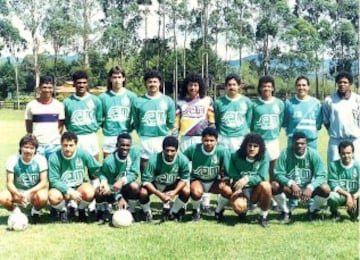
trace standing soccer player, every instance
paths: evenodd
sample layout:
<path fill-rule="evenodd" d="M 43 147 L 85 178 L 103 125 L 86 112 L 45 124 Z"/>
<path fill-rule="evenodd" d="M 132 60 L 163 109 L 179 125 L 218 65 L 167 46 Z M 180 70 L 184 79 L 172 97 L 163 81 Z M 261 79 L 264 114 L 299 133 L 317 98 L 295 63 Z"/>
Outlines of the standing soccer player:
<path fill-rule="evenodd" d="M 148 71 L 144 76 L 144 81 L 146 86 L 147 92 L 146 94 L 136 99 L 134 105 L 133 119 L 134 127 L 139 135 L 142 148 L 140 169 L 142 173 L 150 156 L 161 151 L 163 139 L 173 130 L 175 119 L 175 105 L 172 99 L 160 92 L 160 87 L 162 79 L 160 73 L 156 71 Z"/>
<path fill-rule="evenodd" d="M 292 147 L 285 149 L 281 153 L 274 170 L 274 180 L 271 184 L 274 198 L 278 205 L 282 209 L 282 214 L 280 220 L 283 223 L 289 223 L 292 213 L 287 204 L 287 198 L 296 199 L 300 199 L 305 202 L 307 202 L 312 198 L 314 199 L 312 204 L 309 206 L 308 213 L 309 220 L 313 220 L 316 216 L 317 212 L 320 208 L 327 200 L 330 193 L 330 188 L 327 183 L 327 174 L 320 157 L 317 151 L 307 146 L 307 139 L 304 133 L 297 132 L 293 134 L 292 141 L 293 143 Z"/>
<path fill-rule="evenodd" d="M 359 214 L 360 182 L 360 162 L 353 159 L 354 150 L 355 148 L 352 142 L 348 141 L 343 141 L 339 143 L 338 151 L 341 159 L 331 162 L 330 161 L 328 181 L 332 191 L 329 198 L 328 203 L 330 207 L 331 215 L 334 219 L 340 217 L 340 213 L 338 210 L 338 206 L 346 206 L 350 218 L 354 221 L 358 218 Z M 356 148 L 360 150 L 360 147 Z"/>
<path fill-rule="evenodd" d="M 51 153 L 59 149 L 60 149 L 60 136 L 63 130 L 64 121 L 65 117 L 63 104 L 54 98 L 53 99 L 54 88 L 53 78 L 49 76 L 44 76 L 40 78 L 40 84 L 39 86 L 40 94 L 39 98 L 32 100 L 27 104 L 25 112 L 25 119 L 26 131 L 28 134 L 32 134 L 38 139 L 39 146 L 36 152 L 48 158 Z"/>
<path fill-rule="evenodd" d="M 60 217 L 62 222 L 68 222 L 67 206 L 67 202 L 71 201 L 69 207 L 71 210 L 69 215 L 73 214 L 74 207 L 78 207 L 79 221 L 86 222 L 87 218 L 85 210 L 93 199 L 94 198 L 95 190 L 91 184 L 87 182 L 88 178 L 86 172 L 88 171 L 89 175 L 94 175 L 95 177 L 100 169 L 100 166 L 93 156 L 86 151 L 77 147 L 78 138 L 73 132 L 65 132 L 61 137 L 61 149 L 50 156 L 48 164 L 49 164 L 49 180 L 50 184 L 49 199 L 51 206 L 60 212 Z"/>
<path fill-rule="evenodd" d="M 264 140 L 260 135 L 251 133 L 245 136 L 244 140 L 239 149 L 239 150 L 231 154 L 228 173 L 233 181 L 233 189 L 234 191 L 231 197 L 231 201 L 232 207 L 237 214 L 239 214 L 240 221 L 245 222 L 248 206 L 248 202 L 255 204 L 259 202 L 261 210 L 259 218 L 259 224 L 264 227 L 268 227 L 268 221 L 267 216 L 272 196 L 270 183 L 268 182 L 269 164 L 269 160 L 265 153 L 266 151 Z"/>
<path fill-rule="evenodd" d="M 328 165 L 331 162 L 340 158 L 338 152 L 338 146 L 341 141 L 348 140 L 352 142 L 355 147 L 360 147 L 360 96 L 351 90 L 351 86 L 353 81 L 353 78 L 351 74 L 347 72 L 340 72 L 335 79 L 337 86 L 337 91 L 331 95 L 325 98 L 323 108 L 323 122 L 328 132 L 330 138 L 329 139 L 327 154 Z M 360 161 L 360 149 L 355 149 L 354 154 L 355 161 Z"/>
<path fill-rule="evenodd" d="M 117 139 L 118 135 L 125 132 L 130 133 L 132 130 L 131 119 L 132 121 L 132 105 L 137 95 L 125 88 L 126 84 L 126 78 L 125 71 L 119 65 L 109 69 L 107 85 L 107 91 L 99 96 L 99 98 L 102 104 L 103 120 L 102 128 L 104 137 L 103 142 L 103 154 L 105 158 L 117 149 Z"/>
<path fill-rule="evenodd" d="M 319 100 L 309 95 L 309 91 L 310 87 L 308 78 L 304 76 L 299 76 L 296 80 L 295 86 L 296 88 L 296 95 L 290 99 L 286 100 L 285 105 L 284 120 L 283 125 L 286 129 L 286 133 L 288 138 L 288 147 L 291 147 L 293 143 L 292 141 L 292 137 L 295 132 L 302 132 L 306 135 L 308 142 L 308 146 L 312 148 L 317 149 L 317 144 L 318 132 L 321 128 L 322 122 L 322 113 L 321 104 Z"/>
<path fill-rule="evenodd" d="M 119 209 L 124 208 L 129 204 L 129 209 L 132 214 L 135 215 L 135 208 L 137 203 L 140 187 L 136 180 L 140 171 L 140 149 L 138 149 L 132 145 L 132 137 L 127 133 L 123 133 L 118 136 L 116 145 L 117 150 L 109 155 L 103 162 L 99 178 L 101 184 L 97 187 L 95 195 L 97 204 L 97 219 L 100 225 L 101 224 L 105 223 L 107 212 L 107 203 L 112 203 L 116 202 Z"/>
<path fill-rule="evenodd" d="M 39 220 L 40 210 L 46 206 L 48 198 L 48 185 L 47 170 L 48 168 L 46 159 L 42 156 L 36 153 L 38 145 L 36 137 L 32 135 L 28 134 L 21 138 L 19 145 L 19 154 L 14 155 L 9 158 L 6 163 L 6 177 L 7 189 L 0 193 L 0 205 L 10 211 L 17 212 L 21 210 L 14 204 L 20 204 L 25 207 L 30 203 L 33 205 L 31 211 L 31 220 L 35 225 Z"/>
<path fill-rule="evenodd" d="M 240 77 L 235 74 L 229 74 L 225 80 L 225 90 L 226 94 L 216 100 L 214 105 L 215 113 L 215 121 L 216 127 L 219 133 L 219 142 L 229 149 L 233 151 L 237 150 L 240 146 L 245 135 L 249 132 L 252 116 L 252 103 L 249 98 L 239 93 L 241 81 Z"/>
<path fill-rule="evenodd" d="M 180 220 L 185 213 L 184 209 L 185 201 L 189 192 L 186 186 L 189 181 L 190 171 L 188 159 L 180 152 L 178 152 L 178 140 L 172 136 L 166 136 L 163 142 L 163 151 L 153 155 L 149 161 L 141 177 L 142 186 L 139 197 L 141 206 L 146 216 L 146 221 L 151 223 L 153 219 L 150 204 L 150 195 L 155 194 L 160 199 L 163 204 L 163 209 L 162 213 L 164 221 L 170 218 Z M 170 202 L 174 201 L 173 205 L 170 210 Z"/>
<path fill-rule="evenodd" d="M 88 90 L 88 76 L 86 71 L 79 70 L 74 73 L 72 77 L 74 86 L 76 90 L 75 94 L 72 95 L 64 100 L 65 112 L 65 125 L 67 130 L 74 133 L 78 136 L 79 144 L 78 142 L 79 147 L 89 152 L 97 160 L 99 160 L 99 148 L 98 139 L 96 133 L 100 127 L 102 119 L 102 108 L 100 100 L 96 96 L 89 93 Z"/>

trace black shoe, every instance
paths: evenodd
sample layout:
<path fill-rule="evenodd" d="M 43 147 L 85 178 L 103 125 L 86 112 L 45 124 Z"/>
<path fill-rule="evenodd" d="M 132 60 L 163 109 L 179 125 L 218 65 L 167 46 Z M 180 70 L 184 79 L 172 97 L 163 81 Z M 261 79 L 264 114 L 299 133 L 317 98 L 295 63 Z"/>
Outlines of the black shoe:
<path fill-rule="evenodd" d="M 88 221 L 87 215 L 86 214 L 85 209 L 79 209 L 78 212 L 79 216 L 78 214 L 78 221 L 81 222 L 87 223 Z"/>
<path fill-rule="evenodd" d="M 340 219 L 341 213 L 337 210 L 333 211 L 331 211 L 331 213 L 330 218 L 336 220 Z"/>
<path fill-rule="evenodd" d="M 354 222 L 358 221 L 358 211 L 356 210 L 353 211 L 347 210 L 347 214 L 350 216 L 350 220 Z"/>
<path fill-rule="evenodd" d="M 169 219 L 170 213 L 170 209 L 168 208 L 163 208 L 162 211 L 162 221 L 168 221 Z"/>
<path fill-rule="evenodd" d="M 74 220 L 76 215 L 75 210 L 75 208 L 73 207 L 68 207 L 68 218 L 70 221 Z"/>
<path fill-rule="evenodd" d="M 106 220 L 105 222 L 105 211 L 101 210 L 98 210 L 96 215 L 96 219 L 99 225 L 101 225 L 105 224 Z"/>
<path fill-rule="evenodd" d="M 214 212 L 211 208 L 210 206 L 202 206 L 201 208 L 201 212 L 205 214 L 210 215 L 214 214 Z"/>
<path fill-rule="evenodd" d="M 55 208 L 51 207 L 50 210 L 50 217 L 53 219 L 57 219 L 59 217 L 59 213 Z"/>
<path fill-rule="evenodd" d="M 176 213 L 173 213 L 169 215 L 169 220 L 174 221 L 181 222 L 183 217 L 184 215 L 185 217 L 185 210 L 186 209 L 182 208 Z"/>
<path fill-rule="evenodd" d="M 68 219 L 67 211 L 61 211 L 59 215 L 60 215 L 60 221 L 63 223 L 68 223 L 69 222 Z"/>
<path fill-rule="evenodd" d="M 246 213 L 242 213 L 238 215 L 238 219 L 240 223 L 247 223 L 247 220 Z"/>
<path fill-rule="evenodd" d="M 144 214 L 146 214 L 145 219 L 146 222 L 148 223 L 152 223 L 153 221 L 153 217 L 151 212 L 149 211 Z"/>
<path fill-rule="evenodd" d="M 219 223 L 220 222 L 223 220 L 224 216 L 223 213 L 224 215 L 224 209 L 219 212 L 216 212 L 215 210 L 215 221 L 216 219 Z"/>
<path fill-rule="evenodd" d="M 291 222 L 291 212 L 288 213 L 282 212 L 279 218 L 280 223 L 283 224 L 287 224 Z"/>
<path fill-rule="evenodd" d="M 259 216 L 258 221 L 258 222 L 262 227 L 267 228 L 269 226 L 267 217 Z"/>
<path fill-rule="evenodd" d="M 201 220 L 200 211 L 199 211 L 195 209 L 193 209 L 192 212 L 192 221 L 197 221 Z"/>
<path fill-rule="evenodd" d="M 32 214 L 30 218 L 32 224 L 38 224 L 40 221 L 40 215 L 38 214 Z"/>
<path fill-rule="evenodd" d="M 312 213 L 309 209 L 307 213 L 309 221 L 312 221 L 318 219 L 318 214 L 319 210 L 315 209 L 317 210 L 314 210 Z"/>

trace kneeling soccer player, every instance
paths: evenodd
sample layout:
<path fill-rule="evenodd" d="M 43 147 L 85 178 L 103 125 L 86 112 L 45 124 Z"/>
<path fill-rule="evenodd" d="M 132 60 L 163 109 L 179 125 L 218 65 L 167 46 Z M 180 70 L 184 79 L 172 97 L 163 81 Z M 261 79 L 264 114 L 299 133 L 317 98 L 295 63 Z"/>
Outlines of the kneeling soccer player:
<path fill-rule="evenodd" d="M 185 212 L 183 208 L 185 204 L 185 198 L 189 197 L 186 193 L 186 187 L 189 182 L 190 171 L 188 159 L 180 152 L 178 152 L 178 140 L 172 136 L 167 136 L 163 142 L 163 151 L 152 156 L 147 165 L 141 177 L 143 187 L 140 189 L 139 199 L 141 206 L 146 216 L 146 222 L 152 222 L 152 215 L 150 205 L 150 195 L 155 194 L 163 203 L 163 220 L 167 220 L 170 216 L 180 221 Z M 170 210 L 170 201 L 174 201 L 174 202 Z"/>
<path fill-rule="evenodd" d="M 219 221 L 223 220 L 223 209 L 229 201 L 229 199 L 232 193 L 230 186 L 226 183 L 223 172 L 225 171 L 225 165 L 229 159 L 229 154 L 223 145 L 217 145 L 218 134 L 215 128 L 211 127 L 206 127 L 202 133 L 202 143 L 198 144 L 194 144 L 185 150 L 184 153 L 192 163 L 191 181 L 190 188 L 190 193 L 184 202 L 187 202 L 189 196 L 191 196 L 193 208 L 192 217 L 193 221 L 197 221 L 201 219 L 200 210 L 201 199 L 204 192 L 207 192 L 215 194 L 220 194 L 218 197 L 218 204 L 215 213 L 215 219 Z"/>
<path fill-rule="evenodd" d="M 327 174 L 320 157 L 317 151 L 307 146 L 307 137 L 301 132 L 297 132 L 293 134 L 292 142 L 292 146 L 282 151 L 275 167 L 274 172 L 274 181 L 271 183 L 275 201 L 277 202 L 282 211 L 280 221 L 285 224 L 290 222 L 291 213 L 292 213 L 287 204 L 287 198 L 296 200 L 300 199 L 304 202 L 308 202 L 311 198 L 313 200 L 309 207 L 308 212 L 309 220 L 313 220 L 322 205 L 325 204 L 330 193 L 330 188 L 327 183 Z"/>
<path fill-rule="evenodd" d="M 355 147 L 351 141 L 342 141 L 338 146 L 339 155 L 341 159 L 331 162 L 329 166 L 329 172 L 328 181 L 332 191 L 329 198 L 328 203 L 333 218 L 337 218 L 340 217 L 340 213 L 337 207 L 345 205 L 351 220 L 356 221 L 359 215 L 360 179 L 360 162 L 353 159 Z M 360 149 L 360 147 L 356 148 Z"/>
<path fill-rule="evenodd" d="M 7 189 L 0 193 L 0 205 L 10 211 L 17 212 L 21 210 L 15 204 L 20 204 L 25 207 L 30 203 L 33 205 L 31 211 L 31 221 L 35 224 L 39 221 L 40 209 L 47 205 L 48 193 L 47 162 L 44 156 L 36 154 L 38 143 L 36 137 L 30 134 L 28 134 L 21 138 L 19 145 L 19 154 L 14 155 L 9 158 L 6 163 L 7 183 Z"/>
<path fill-rule="evenodd" d="M 95 191 L 92 185 L 87 181 L 86 168 L 87 168 L 89 174 L 96 175 L 100 169 L 100 165 L 91 154 L 77 147 L 78 138 L 73 132 L 65 132 L 61 137 L 61 150 L 58 151 L 52 154 L 49 159 L 49 180 L 50 184 L 49 199 L 51 206 L 60 212 L 60 218 L 63 223 L 68 221 L 67 207 L 66 202 L 70 202 L 70 215 L 73 215 L 75 207 L 78 207 L 79 221 L 83 222 L 87 222 L 87 218 L 85 210 L 93 199 L 94 197 Z"/>
<path fill-rule="evenodd" d="M 140 155 L 141 151 L 134 146 L 132 146 L 132 137 L 127 133 L 122 133 L 117 138 L 116 151 L 107 156 L 103 163 L 99 177 L 100 181 L 100 186 L 96 189 L 95 196 L 97 204 L 97 219 L 100 225 L 101 224 L 105 223 L 107 214 L 107 203 L 111 203 L 116 202 L 119 209 L 129 207 L 129 211 L 134 215 L 140 189 L 139 184 L 135 182 L 140 172 Z"/>
<path fill-rule="evenodd" d="M 267 216 L 272 196 L 270 183 L 267 181 L 269 169 L 269 159 L 266 154 L 265 144 L 263 138 L 257 134 L 247 134 L 245 137 L 239 149 L 231 155 L 228 173 L 233 180 L 233 189 L 234 191 L 231 197 L 231 204 L 234 211 L 238 214 L 241 221 L 245 221 L 249 201 L 253 204 L 259 203 L 261 210 L 259 220 L 259 224 L 264 227 L 268 226 Z"/>

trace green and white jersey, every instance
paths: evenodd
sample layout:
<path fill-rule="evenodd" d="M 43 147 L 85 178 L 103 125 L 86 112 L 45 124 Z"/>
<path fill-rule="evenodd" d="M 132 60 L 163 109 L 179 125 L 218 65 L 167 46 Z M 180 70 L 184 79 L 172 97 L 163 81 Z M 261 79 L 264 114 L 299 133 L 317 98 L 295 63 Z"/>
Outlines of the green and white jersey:
<path fill-rule="evenodd" d="M 252 113 L 252 117 L 251 128 L 252 132 L 256 133 L 262 136 L 265 141 L 269 141 L 277 139 L 279 136 L 281 128 L 283 122 L 284 110 L 284 102 L 274 96 L 270 101 L 265 101 L 259 97 L 253 102 Z"/>
<path fill-rule="evenodd" d="M 40 181 L 40 174 L 48 169 L 47 161 L 44 157 L 36 153 L 29 163 L 24 162 L 20 154 L 11 156 L 6 163 L 6 171 L 14 175 L 14 184 L 17 189 L 27 190 L 37 185 Z"/>
<path fill-rule="evenodd" d="M 221 136 L 230 137 L 235 137 L 242 136 L 246 135 L 249 131 L 250 126 L 252 117 L 252 102 L 248 97 L 241 95 L 238 98 L 232 99 L 225 95 L 217 99 L 214 104 L 215 114 L 215 121 L 216 127 L 218 131 Z"/>
<path fill-rule="evenodd" d="M 359 187 L 360 181 L 360 162 L 354 160 L 351 165 L 347 166 L 343 165 L 342 160 L 335 160 L 337 161 L 330 162 L 328 170 L 329 171 L 328 182 L 332 191 L 336 191 L 340 188 L 352 194 L 353 194 L 359 191 L 360 185 Z"/>
<path fill-rule="evenodd" d="M 140 171 L 140 154 L 141 152 L 139 148 L 133 146 L 130 150 L 128 156 L 124 159 L 120 159 L 116 150 L 107 157 L 105 159 L 102 166 L 100 176 L 99 175 L 100 180 L 106 180 L 109 185 L 113 185 L 119 178 L 124 178 L 125 184 L 133 182 L 137 179 Z"/>
<path fill-rule="evenodd" d="M 49 158 L 49 177 L 50 187 L 58 190 L 64 194 L 68 192 L 69 188 L 76 188 L 84 182 L 88 181 L 88 177 L 86 173 L 86 168 L 90 175 L 98 175 L 98 171 L 100 170 L 100 164 L 87 152 L 78 148 L 72 157 L 68 158 L 64 156 L 61 149 L 53 153 Z"/>
<path fill-rule="evenodd" d="M 103 124 L 102 124 L 104 136 L 117 136 L 121 133 L 126 132 L 132 132 L 131 120 L 132 122 L 132 105 L 137 96 L 131 90 L 124 89 L 124 91 L 120 93 L 116 93 L 110 90 L 104 93 L 99 96 L 102 105 L 103 119 Z"/>
<path fill-rule="evenodd" d="M 142 174 L 141 179 L 143 185 L 155 181 L 156 183 L 168 186 L 175 184 L 178 179 L 188 183 L 190 176 L 190 172 L 189 161 L 181 152 L 177 152 L 176 156 L 172 162 L 166 161 L 162 152 L 159 153 L 155 154 L 150 158 L 144 171 Z"/>
<path fill-rule="evenodd" d="M 102 107 L 99 98 L 94 95 L 88 93 L 83 97 L 79 97 L 74 94 L 64 100 L 65 114 L 65 125 L 67 130 L 72 132 L 78 135 L 84 135 L 94 133 L 96 133 L 100 126 L 102 119 Z"/>
<path fill-rule="evenodd" d="M 183 152 L 189 159 L 192 163 L 192 167 L 191 178 L 193 180 L 200 180 L 204 182 L 211 182 L 220 178 L 221 171 L 228 168 L 224 166 L 229 160 L 229 154 L 223 145 L 218 144 L 210 153 L 206 152 L 203 147 L 202 143 L 198 144 L 193 144 Z"/>
<path fill-rule="evenodd" d="M 146 94 L 142 96 L 135 99 L 133 115 L 134 128 L 135 128 L 139 136 L 152 137 L 165 136 L 174 128 L 175 118 L 175 105 L 172 99 L 166 95 L 160 94 L 161 96 L 153 97 Z"/>
<path fill-rule="evenodd" d="M 235 182 L 244 177 L 248 175 L 249 181 L 245 187 L 248 188 L 254 187 L 260 184 L 260 182 L 264 181 L 269 179 L 269 160 L 267 156 L 266 156 L 259 161 L 253 160 L 246 158 L 240 158 L 237 152 L 232 152 L 230 159 L 229 168 L 227 172 L 230 178 Z"/>
<path fill-rule="evenodd" d="M 309 183 L 314 189 L 322 184 L 327 182 L 327 173 L 322 162 L 320 157 L 317 151 L 313 149 L 308 147 L 304 155 L 300 157 L 294 154 L 292 147 L 282 151 L 274 169 L 274 179 L 282 185 L 284 186 L 288 186 L 294 181 L 300 188 L 304 189 Z"/>

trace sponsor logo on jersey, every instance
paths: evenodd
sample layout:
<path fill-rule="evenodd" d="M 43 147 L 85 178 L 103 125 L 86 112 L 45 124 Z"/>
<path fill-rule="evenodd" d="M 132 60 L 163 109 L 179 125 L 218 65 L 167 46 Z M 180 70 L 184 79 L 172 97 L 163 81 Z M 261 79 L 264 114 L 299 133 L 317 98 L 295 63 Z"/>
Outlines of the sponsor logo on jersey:
<path fill-rule="evenodd" d="M 279 118 L 277 114 L 263 114 L 259 119 L 256 124 L 257 124 L 257 126 L 264 130 L 268 130 L 275 129 L 279 127 Z"/>
<path fill-rule="evenodd" d="M 199 167 L 193 171 L 193 175 L 197 178 L 204 180 L 212 180 L 216 178 L 218 176 L 220 171 L 218 166 L 210 167 L 204 166 L 200 166 L 202 167 Z"/>
<path fill-rule="evenodd" d="M 93 110 L 86 109 L 84 110 L 75 110 L 71 117 L 71 123 L 74 125 L 80 126 L 87 125 L 91 124 L 96 121 L 95 118 Z"/>
<path fill-rule="evenodd" d="M 206 107 L 202 105 L 188 105 L 182 112 L 182 116 L 184 117 L 195 118 L 199 118 L 204 117 L 204 116 L 206 113 Z"/>
<path fill-rule="evenodd" d="M 123 122 L 129 119 L 130 109 L 130 107 L 114 106 L 108 110 L 107 117 L 107 119 L 111 121 Z"/>
<path fill-rule="evenodd" d="M 296 167 L 290 171 L 287 175 L 287 177 L 293 180 L 297 184 L 301 186 L 302 185 L 306 185 L 311 182 L 312 173 L 311 175 L 311 170 L 307 168 L 300 168 Z"/>
<path fill-rule="evenodd" d="M 167 111 L 166 110 L 168 109 L 168 105 L 166 101 L 165 100 L 161 100 L 159 105 L 161 110 Z"/>
<path fill-rule="evenodd" d="M 151 111 L 146 111 L 142 119 L 142 123 L 146 126 L 152 126 L 150 127 L 165 125 L 166 123 L 166 116 L 165 111 L 157 110 L 149 110 Z"/>
<path fill-rule="evenodd" d="M 29 188 L 35 185 L 39 182 L 39 174 L 37 173 L 23 173 L 16 177 L 16 183 L 20 185 L 25 187 L 29 187 Z"/>
<path fill-rule="evenodd" d="M 78 186 L 83 183 L 84 170 L 82 169 L 78 169 L 72 171 L 70 170 L 66 171 L 62 174 L 61 179 L 68 187 L 74 187 Z"/>
<path fill-rule="evenodd" d="M 164 184 L 169 185 L 174 184 L 178 178 L 177 174 L 169 173 L 166 173 L 156 176 L 155 181 L 156 182 L 160 184 Z"/>
<path fill-rule="evenodd" d="M 229 127 L 236 128 L 234 127 L 239 127 L 244 124 L 244 120 L 243 116 L 244 114 L 240 111 L 229 111 L 225 112 L 221 120 L 222 124 L 223 124 Z"/>
<path fill-rule="evenodd" d="M 79 158 L 77 158 L 75 162 L 75 167 L 78 168 L 83 168 L 83 161 Z"/>

